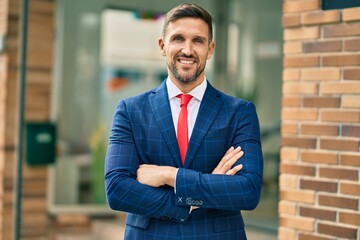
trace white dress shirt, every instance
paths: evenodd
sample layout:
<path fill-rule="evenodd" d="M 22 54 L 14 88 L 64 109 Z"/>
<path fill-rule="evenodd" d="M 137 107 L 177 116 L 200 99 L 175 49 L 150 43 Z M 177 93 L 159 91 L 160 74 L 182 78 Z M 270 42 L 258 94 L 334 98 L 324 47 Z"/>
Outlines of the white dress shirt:
<path fill-rule="evenodd" d="M 207 86 L 206 78 L 204 78 L 204 81 L 198 86 L 188 93 L 189 95 L 193 96 L 189 103 L 187 107 L 188 111 L 188 135 L 190 139 L 195 123 L 200 106 L 202 100 Z M 168 78 L 166 81 L 167 91 L 168 89 L 168 94 L 173 121 L 176 133 L 177 135 L 177 128 L 179 115 L 181 110 L 180 105 L 181 100 L 177 97 L 179 94 L 183 94 L 173 82 Z"/>
<path fill-rule="evenodd" d="M 193 96 L 189 103 L 187 107 L 188 111 L 188 135 L 189 139 L 190 139 L 195 123 L 197 117 L 201 102 L 203 98 L 207 85 L 206 77 L 203 82 L 198 86 L 188 93 L 189 95 Z M 172 116 L 175 129 L 177 135 L 177 130 L 178 120 L 181 108 L 180 107 L 181 100 L 177 97 L 179 94 L 183 94 L 177 86 L 167 77 L 166 83 Z M 175 182 L 174 191 L 176 194 L 176 179 L 178 168 L 175 177 Z M 193 206 L 190 206 L 189 213 L 193 212 Z"/>

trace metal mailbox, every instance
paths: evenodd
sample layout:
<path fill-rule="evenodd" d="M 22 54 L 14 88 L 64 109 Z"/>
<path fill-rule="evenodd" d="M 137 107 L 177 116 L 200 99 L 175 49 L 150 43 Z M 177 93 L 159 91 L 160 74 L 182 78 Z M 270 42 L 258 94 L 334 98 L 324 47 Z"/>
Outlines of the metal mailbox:
<path fill-rule="evenodd" d="M 26 123 L 26 160 L 29 165 L 44 165 L 51 164 L 55 162 L 56 145 L 56 128 L 55 124 L 47 122 L 37 122 L 35 123 Z"/>

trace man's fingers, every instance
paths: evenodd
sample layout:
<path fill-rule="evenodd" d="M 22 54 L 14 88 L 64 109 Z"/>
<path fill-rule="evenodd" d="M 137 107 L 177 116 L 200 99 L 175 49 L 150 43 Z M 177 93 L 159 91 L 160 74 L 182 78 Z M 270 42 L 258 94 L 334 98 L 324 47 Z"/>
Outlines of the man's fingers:
<path fill-rule="evenodd" d="M 224 170 L 227 171 L 232 168 L 232 167 L 243 155 L 244 154 L 243 151 L 242 151 L 235 153 L 232 157 L 225 162 L 223 166 Z"/>
<path fill-rule="evenodd" d="M 222 168 L 224 164 L 228 162 L 233 156 L 241 151 L 241 147 L 240 146 L 236 148 L 232 147 L 229 149 L 221 160 L 218 165 L 218 167 Z"/>
<path fill-rule="evenodd" d="M 221 168 L 225 162 L 226 162 L 228 158 L 232 156 L 232 154 L 230 154 L 234 151 L 234 147 L 232 145 L 227 151 L 219 163 L 218 166 L 219 167 Z"/>
<path fill-rule="evenodd" d="M 241 164 L 239 165 L 238 165 L 231 169 L 226 172 L 226 175 L 234 175 L 238 172 L 243 168 L 243 165 Z"/>
<path fill-rule="evenodd" d="M 231 168 L 232 170 L 233 165 L 243 156 L 244 152 L 242 151 L 240 146 L 236 148 L 231 147 L 226 153 L 215 169 L 214 169 L 212 173 L 215 174 L 226 174 Z M 235 174 L 237 172 L 236 170 Z"/>

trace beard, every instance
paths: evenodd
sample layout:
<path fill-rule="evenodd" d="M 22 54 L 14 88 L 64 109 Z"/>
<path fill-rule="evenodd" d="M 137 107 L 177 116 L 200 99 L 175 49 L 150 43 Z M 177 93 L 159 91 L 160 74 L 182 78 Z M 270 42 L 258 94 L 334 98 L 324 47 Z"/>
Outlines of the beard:
<path fill-rule="evenodd" d="M 187 74 L 181 74 L 180 75 L 179 70 L 176 66 L 176 63 L 172 63 L 168 63 L 168 67 L 170 71 L 173 75 L 177 81 L 178 81 L 182 84 L 189 84 L 197 80 L 197 79 L 203 72 L 205 68 L 205 64 L 197 67 L 194 72 Z M 176 60 L 174 61 L 176 62 Z"/>

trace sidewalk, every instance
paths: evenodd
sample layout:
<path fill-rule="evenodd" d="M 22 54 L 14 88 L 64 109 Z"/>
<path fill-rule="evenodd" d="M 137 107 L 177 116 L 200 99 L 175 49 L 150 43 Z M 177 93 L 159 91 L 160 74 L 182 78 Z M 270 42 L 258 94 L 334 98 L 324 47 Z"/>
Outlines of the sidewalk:
<path fill-rule="evenodd" d="M 56 238 L 56 240 L 123 240 L 124 228 L 125 230 L 124 219 L 119 219 L 113 220 L 97 220 L 93 222 L 92 229 L 91 233 L 85 235 L 83 234 L 73 235 L 75 234 L 59 234 Z M 247 230 L 247 236 L 248 240 L 277 240 L 277 235 L 251 227 L 247 227 L 246 232 Z"/>

